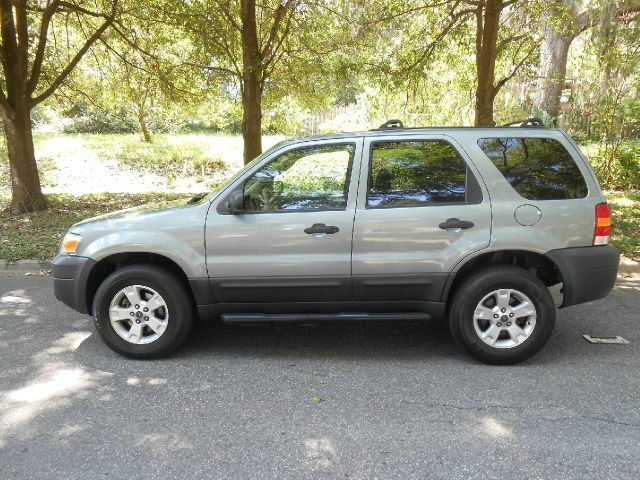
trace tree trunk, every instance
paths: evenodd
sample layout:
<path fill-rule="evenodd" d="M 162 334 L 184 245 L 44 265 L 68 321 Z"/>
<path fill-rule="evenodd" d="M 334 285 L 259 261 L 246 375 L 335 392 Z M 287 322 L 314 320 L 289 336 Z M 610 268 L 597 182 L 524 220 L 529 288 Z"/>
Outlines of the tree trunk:
<path fill-rule="evenodd" d="M 9 119 L 5 116 L 3 120 L 7 145 L 13 192 L 11 206 L 12 210 L 23 212 L 31 212 L 45 209 L 47 205 L 44 195 L 42 194 L 39 176 L 36 163 L 31 126 L 30 112 L 28 108 L 24 107 L 15 110 L 13 115 Z"/>
<path fill-rule="evenodd" d="M 551 22 L 548 15 L 543 15 L 542 19 L 543 27 L 543 37 L 540 54 L 540 64 L 542 69 L 538 87 L 534 100 L 534 115 L 543 117 L 545 121 L 557 124 L 557 120 L 560 114 L 560 101 L 565 82 L 568 53 L 573 37 L 570 33 Z"/>
<path fill-rule="evenodd" d="M 261 132 L 261 125 L 262 67 L 263 61 L 258 42 L 256 19 L 256 0 L 241 0 L 242 38 L 243 67 L 242 84 L 243 121 L 244 163 L 247 164 L 262 153 Z"/>
<path fill-rule="evenodd" d="M 139 108 L 137 117 L 142 135 L 145 142 L 150 143 L 152 142 L 152 137 L 148 126 L 145 112 L 143 108 Z"/>
<path fill-rule="evenodd" d="M 502 0 L 487 0 L 484 7 L 479 6 L 477 13 L 476 36 L 476 60 L 477 76 L 475 126 L 491 126 L 496 125 L 493 118 L 494 108 L 494 101 L 497 91 L 494 85 L 495 77 L 495 67 L 497 51 L 497 41 L 500 15 L 502 8 Z"/>

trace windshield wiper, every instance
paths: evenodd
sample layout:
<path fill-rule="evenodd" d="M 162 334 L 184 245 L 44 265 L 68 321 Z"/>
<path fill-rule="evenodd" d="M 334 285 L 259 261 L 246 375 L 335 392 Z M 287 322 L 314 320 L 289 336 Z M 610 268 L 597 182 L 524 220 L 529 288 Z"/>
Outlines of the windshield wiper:
<path fill-rule="evenodd" d="M 206 193 L 203 193 L 199 194 L 190 199 L 187 203 L 190 204 L 194 204 L 198 202 L 204 198 L 207 194 Z"/>

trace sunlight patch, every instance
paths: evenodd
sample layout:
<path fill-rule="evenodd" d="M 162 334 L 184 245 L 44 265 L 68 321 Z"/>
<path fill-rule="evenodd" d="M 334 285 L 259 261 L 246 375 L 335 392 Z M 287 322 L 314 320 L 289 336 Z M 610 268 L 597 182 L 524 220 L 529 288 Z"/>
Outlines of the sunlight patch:
<path fill-rule="evenodd" d="M 480 420 L 481 426 L 481 430 L 490 436 L 497 438 L 509 438 L 513 437 L 512 430 L 500 423 L 499 421 L 492 417 L 485 417 Z"/>
<path fill-rule="evenodd" d="M 86 331 L 81 331 L 77 332 L 70 332 L 54 342 L 52 347 L 46 350 L 45 353 L 52 354 L 67 352 L 72 352 L 78 349 L 82 342 L 91 336 L 93 333 Z"/>
<path fill-rule="evenodd" d="M 3 303 L 24 304 L 28 304 L 32 302 L 31 299 L 23 295 L 15 294 L 19 292 L 11 292 L 8 294 L 0 297 L 0 302 Z"/>
<path fill-rule="evenodd" d="M 305 451 L 306 456 L 312 460 L 316 467 L 325 468 L 330 468 L 335 464 L 337 455 L 335 447 L 330 438 L 309 438 L 304 441 Z"/>
<path fill-rule="evenodd" d="M 62 369 L 54 372 L 50 379 L 37 383 L 9 392 L 8 397 L 10 400 L 24 402 L 34 402 L 45 401 L 58 396 L 66 396 L 76 392 L 88 386 L 90 375 L 81 369 L 77 368 L 75 369 Z"/>

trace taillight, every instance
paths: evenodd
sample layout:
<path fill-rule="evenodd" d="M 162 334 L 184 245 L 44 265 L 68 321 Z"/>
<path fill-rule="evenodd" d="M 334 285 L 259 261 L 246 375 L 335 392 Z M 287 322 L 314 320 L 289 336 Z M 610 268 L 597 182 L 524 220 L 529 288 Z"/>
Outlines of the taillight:
<path fill-rule="evenodd" d="M 594 234 L 593 245 L 605 245 L 609 243 L 611 231 L 611 213 L 610 206 L 606 203 L 601 203 L 596 205 L 595 225 Z"/>

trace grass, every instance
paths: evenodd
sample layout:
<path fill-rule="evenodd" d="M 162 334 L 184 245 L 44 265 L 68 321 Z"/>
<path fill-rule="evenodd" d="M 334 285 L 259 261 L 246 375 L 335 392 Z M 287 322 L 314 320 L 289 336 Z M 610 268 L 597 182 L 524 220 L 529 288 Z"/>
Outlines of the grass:
<path fill-rule="evenodd" d="M 612 208 L 612 236 L 611 243 L 617 247 L 621 251 L 623 255 L 636 261 L 640 261 L 640 192 L 608 192 L 606 196 Z"/>
<path fill-rule="evenodd" d="M 50 206 L 47 211 L 28 214 L 18 214 L 5 211 L 10 199 L 9 194 L 0 194 L 0 259 L 11 261 L 26 259 L 48 260 L 56 255 L 62 238 L 70 226 L 84 219 L 105 213 L 148 203 L 184 198 L 186 200 L 193 195 L 159 193 L 138 194 L 110 194 L 102 193 L 75 197 L 71 195 L 55 194 L 46 195 Z"/>
<path fill-rule="evenodd" d="M 142 142 L 138 134 L 53 134 L 34 132 L 34 146 L 42 183 L 47 186 L 58 164 L 74 164 L 83 165 L 88 158 L 98 161 L 115 161 L 124 166 L 131 167 L 142 173 L 149 172 L 157 174 L 171 181 L 181 178 L 190 178 L 212 185 L 217 184 L 243 165 L 243 144 L 241 136 L 205 134 L 154 134 L 152 143 Z M 5 142 L 0 138 L 0 186 L 9 186 L 9 175 Z M 283 136 L 263 136 L 263 148 L 266 149 L 281 140 Z"/>

